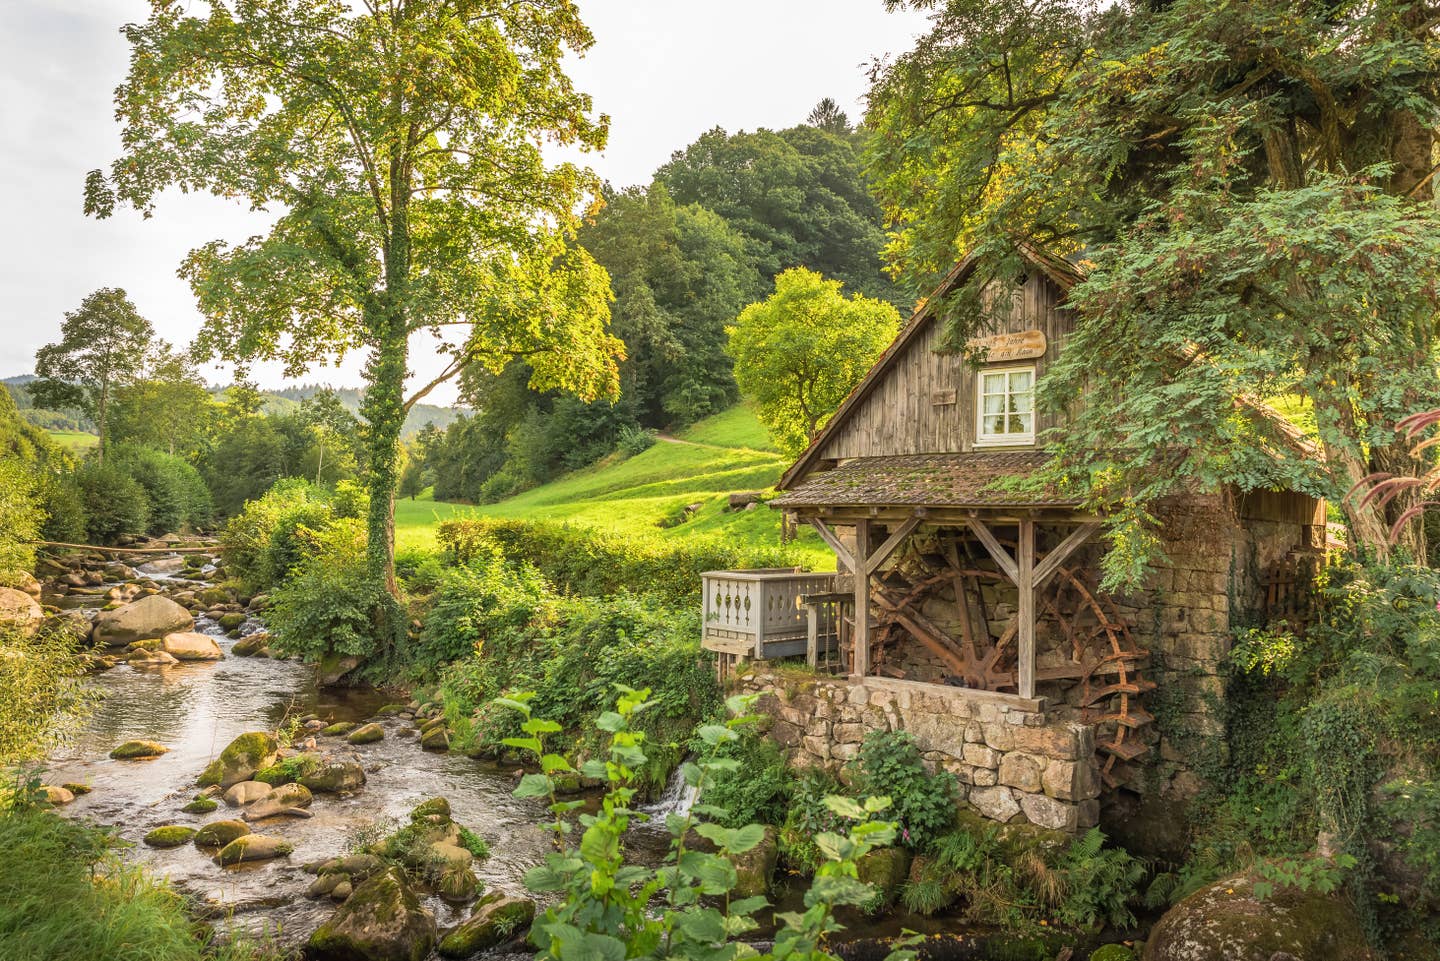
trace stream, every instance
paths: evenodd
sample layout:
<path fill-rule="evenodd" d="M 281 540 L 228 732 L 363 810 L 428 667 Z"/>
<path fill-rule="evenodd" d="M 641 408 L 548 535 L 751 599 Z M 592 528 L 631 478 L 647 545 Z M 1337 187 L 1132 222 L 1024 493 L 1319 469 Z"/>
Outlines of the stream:
<path fill-rule="evenodd" d="M 460 755 L 421 750 L 415 725 L 397 717 L 374 717 L 377 709 L 402 697 L 372 688 L 320 687 L 313 666 L 296 661 L 232 655 L 233 640 L 211 618 L 200 615 L 194 630 L 214 637 L 227 656 L 215 662 L 186 661 L 163 667 L 133 667 L 125 663 L 91 677 L 101 698 L 75 738 L 51 756 L 43 779 L 49 784 L 77 783 L 92 788 L 63 808 L 64 814 L 111 826 L 132 846 L 124 854 L 188 895 L 219 928 L 268 940 L 280 947 L 296 948 L 336 910 L 332 900 L 305 897 L 313 876 L 302 866 L 347 853 L 360 839 L 375 840 L 402 825 L 418 802 L 440 795 L 449 801 L 454 819 L 487 839 L 492 854 L 472 867 L 484 887 L 524 895 L 523 876 L 547 851 L 551 836 L 538 826 L 550 817 L 542 801 L 514 798 L 517 770 Z M 308 819 L 276 818 L 259 823 L 255 830 L 283 837 L 295 847 L 291 856 L 221 868 L 193 844 L 159 850 L 140 843 L 149 830 L 166 825 L 198 826 L 240 813 L 223 805 L 208 814 L 185 814 L 181 809 L 197 794 L 196 776 L 234 737 L 247 731 L 276 730 L 285 718 L 314 714 L 327 722 L 378 720 L 387 731 L 384 740 L 358 747 L 327 737 L 320 745 L 338 757 L 358 760 L 368 773 L 365 787 L 351 795 L 317 794 Z M 870 939 L 898 935 L 904 928 L 943 937 L 947 949 L 932 941 L 924 954 L 952 959 L 986 957 L 982 939 L 957 933 L 954 921 L 901 914 L 877 918 L 848 917 L 844 955 L 858 959 L 884 958 L 882 945 Z M 688 808 L 692 793 L 676 778 L 649 810 L 652 824 L 633 828 L 627 846 L 633 860 L 657 864 L 669 842 L 663 828 L 665 812 Z M 170 748 L 166 755 L 143 761 L 111 760 L 113 747 L 130 739 L 154 740 Z M 46 604 L 92 614 L 104 602 L 104 587 L 45 599 Z M 423 899 L 442 930 L 470 916 L 471 905 L 454 906 L 432 895 Z M 209 582 L 158 573 L 146 573 L 159 587 L 201 588 Z M 785 909 L 800 909 L 801 886 L 776 894 Z M 254 617 L 238 632 L 243 636 L 264 628 Z"/>

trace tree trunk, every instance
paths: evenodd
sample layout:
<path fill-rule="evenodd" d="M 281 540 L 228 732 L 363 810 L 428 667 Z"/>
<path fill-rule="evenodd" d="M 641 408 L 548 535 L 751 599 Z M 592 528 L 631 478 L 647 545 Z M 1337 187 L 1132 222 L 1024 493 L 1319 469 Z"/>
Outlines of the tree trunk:
<path fill-rule="evenodd" d="M 378 324 L 385 332 L 383 339 L 374 346 L 367 367 L 367 386 L 361 413 L 365 418 L 370 461 L 367 559 L 371 575 L 384 581 L 388 591 L 399 596 L 394 571 L 394 528 L 393 515 L 400 457 L 400 435 L 404 420 L 403 391 L 407 365 L 408 346 L 403 311 L 392 304 L 387 306 Z"/>
<path fill-rule="evenodd" d="M 98 438 L 97 451 L 97 462 L 103 465 L 106 442 L 106 424 L 108 383 L 102 383 L 96 406 L 96 417 Z"/>

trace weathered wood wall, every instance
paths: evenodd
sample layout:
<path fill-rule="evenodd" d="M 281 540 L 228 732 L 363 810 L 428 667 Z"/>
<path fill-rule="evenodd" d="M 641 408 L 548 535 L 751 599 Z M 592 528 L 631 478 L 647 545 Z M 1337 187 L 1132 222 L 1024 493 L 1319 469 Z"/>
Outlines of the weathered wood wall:
<path fill-rule="evenodd" d="M 825 460 L 918 453 L 953 453 L 973 450 L 976 436 L 976 397 L 979 373 L 962 355 L 935 353 L 941 326 L 928 314 L 910 341 L 819 454 Z M 1038 379 L 1061 350 L 1072 325 L 1072 317 L 1057 305 L 1062 295 L 1058 287 L 1038 271 L 1032 271 L 1024 283 L 995 296 L 1009 296 L 1008 310 L 996 310 L 994 327 L 984 334 L 1014 333 L 1034 329 L 1044 331 L 1048 343 L 1045 355 L 1037 359 L 985 365 L 993 368 L 1035 363 Z M 1053 417 L 1039 416 L 1037 434 L 1054 425 Z"/>

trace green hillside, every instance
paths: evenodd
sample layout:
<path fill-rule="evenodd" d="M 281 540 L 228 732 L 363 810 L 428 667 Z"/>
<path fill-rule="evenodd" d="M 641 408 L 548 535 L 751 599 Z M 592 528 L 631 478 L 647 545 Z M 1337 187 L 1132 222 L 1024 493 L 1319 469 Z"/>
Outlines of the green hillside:
<path fill-rule="evenodd" d="M 735 537 L 752 544 L 779 544 L 781 514 L 762 505 L 747 511 L 727 511 L 729 493 L 768 490 L 787 466 L 785 459 L 770 449 L 767 436 L 748 408 L 738 407 L 700 422 L 676 436 L 663 438 L 643 453 L 623 459 L 616 456 L 542 486 L 494 504 L 473 506 L 434 502 L 428 494 L 396 502 L 397 541 L 400 547 L 433 545 L 435 524 L 456 515 L 559 520 L 618 532 L 677 539 L 704 536 Z M 834 556 L 812 531 L 806 530 L 797 543 L 807 566 L 833 570 Z M 688 520 L 676 524 L 688 505 L 700 505 Z"/>
<path fill-rule="evenodd" d="M 50 438 L 57 446 L 76 453 L 82 452 L 96 446 L 99 440 L 98 436 L 92 433 L 75 430 L 51 429 L 47 431 Z"/>

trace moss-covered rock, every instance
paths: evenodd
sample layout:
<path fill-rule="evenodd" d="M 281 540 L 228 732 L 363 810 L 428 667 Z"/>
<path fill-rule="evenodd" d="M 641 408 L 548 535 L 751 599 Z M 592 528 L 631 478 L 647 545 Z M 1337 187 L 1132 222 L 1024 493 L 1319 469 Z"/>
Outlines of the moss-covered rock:
<path fill-rule="evenodd" d="M 153 741 L 145 740 L 131 740 L 123 743 L 111 751 L 109 756 L 113 759 L 131 760 L 152 758 L 160 756 L 168 752 L 168 747 Z"/>
<path fill-rule="evenodd" d="M 235 656 L 244 657 L 263 656 L 268 647 L 270 636 L 267 632 L 258 632 L 246 636 L 236 641 L 232 646 L 231 651 Z"/>
<path fill-rule="evenodd" d="M 1228 878 L 1195 892 L 1170 909 L 1153 928 L 1145 945 L 1141 961 L 1269 961 L 1278 956 L 1300 961 L 1368 961 L 1373 958 L 1353 908 L 1342 897 L 1286 888 L 1274 891 L 1265 901 L 1254 897 L 1252 877 L 1239 876 Z"/>
<path fill-rule="evenodd" d="M 442 724 L 423 733 L 421 739 L 421 748 L 428 751 L 443 752 L 448 751 L 450 746 L 449 730 Z"/>
<path fill-rule="evenodd" d="M 233 784 L 252 779 L 257 772 L 275 764 L 278 758 L 279 743 L 275 736 L 268 732 L 249 732 L 236 737 L 202 773 L 197 782 L 201 786 L 216 784 L 227 788 Z"/>
<path fill-rule="evenodd" d="M 479 903 L 471 917 L 447 933 L 438 946 L 439 953 L 445 958 L 466 958 L 523 937 L 534 919 L 535 905 L 532 900 L 505 896 L 491 896 Z"/>
<path fill-rule="evenodd" d="M 912 855 L 906 849 L 897 846 L 874 849 L 860 858 L 856 864 L 858 880 L 874 888 L 874 895 L 862 906 L 867 913 L 874 913 L 887 908 L 894 904 L 901 887 L 907 879 Z"/>
<path fill-rule="evenodd" d="M 1089 955 L 1088 961 L 1137 961 L 1134 953 L 1128 946 L 1121 944 L 1110 944 L 1099 947 Z"/>
<path fill-rule="evenodd" d="M 328 762 L 318 771 L 301 777 L 298 782 L 316 793 L 338 793 L 356 791 L 366 783 L 366 776 L 363 768 L 358 762 L 342 760 Z"/>
<path fill-rule="evenodd" d="M 235 630 L 243 625 L 247 619 L 247 614 L 236 612 L 222 614 L 217 623 L 221 629 L 228 632 Z"/>
<path fill-rule="evenodd" d="M 91 793 L 93 789 L 91 786 L 83 784 L 71 782 L 66 782 L 60 785 L 77 797 Z"/>
<path fill-rule="evenodd" d="M 97 644 L 115 647 L 123 646 L 133 641 L 151 638 L 161 638 L 170 633 L 188 631 L 193 627 L 193 619 L 187 609 L 171 600 L 157 594 L 153 594 L 102 612 L 94 618 L 93 638 Z"/>
<path fill-rule="evenodd" d="M 293 846 L 281 837 L 259 834 L 248 834 L 239 837 L 225 845 L 215 857 L 216 864 L 226 866 L 246 862 L 272 859 L 289 855 L 293 850 Z"/>
<path fill-rule="evenodd" d="M 730 894 L 734 899 L 765 895 L 769 893 L 778 858 L 777 836 L 774 826 L 766 826 L 763 841 L 754 848 L 742 854 L 733 856 L 732 860 L 737 876 L 737 884 Z"/>
<path fill-rule="evenodd" d="M 343 721 L 331 724 L 321 729 L 318 733 L 322 736 L 340 736 L 348 734 L 358 727 L 357 723 L 353 722 Z"/>
<path fill-rule="evenodd" d="M 443 797 L 435 797 L 422 802 L 410 811 L 410 817 L 411 821 L 422 820 L 428 820 L 436 818 L 450 819 L 452 815 L 448 800 Z"/>
<path fill-rule="evenodd" d="M 210 813 L 217 809 L 219 805 L 214 799 L 209 797 L 198 796 L 181 808 L 184 813 L 200 814 Z"/>
<path fill-rule="evenodd" d="M 143 839 L 143 843 L 150 847 L 161 848 L 169 848 L 178 847 L 190 842 L 197 833 L 195 829 L 180 825 L 170 825 L 157 828 L 146 834 Z"/>
<path fill-rule="evenodd" d="M 201 827 L 195 834 L 192 840 L 196 846 L 205 847 L 222 848 L 238 838 L 251 834 L 249 826 L 240 820 L 226 819 L 209 823 Z"/>
<path fill-rule="evenodd" d="M 347 742 L 354 745 L 361 745 L 376 742 L 384 738 L 385 734 L 384 728 L 378 723 L 372 722 L 364 725 L 350 732 L 346 738 Z"/>
<path fill-rule="evenodd" d="M 306 956 L 316 961 L 422 961 L 434 946 L 437 932 L 434 917 L 424 909 L 400 870 L 393 867 L 375 875 L 356 887 L 331 918 L 312 934 L 306 946 Z"/>
<path fill-rule="evenodd" d="M 381 706 L 375 713 L 376 716 L 393 716 L 406 712 L 406 704 L 391 703 Z"/>

